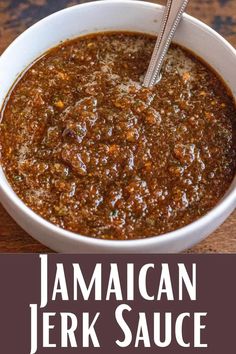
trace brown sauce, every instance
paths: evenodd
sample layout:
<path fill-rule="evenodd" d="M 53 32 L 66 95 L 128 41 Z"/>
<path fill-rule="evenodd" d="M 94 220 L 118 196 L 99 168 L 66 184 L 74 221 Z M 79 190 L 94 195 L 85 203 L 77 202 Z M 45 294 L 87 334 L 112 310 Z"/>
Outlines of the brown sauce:
<path fill-rule="evenodd" d="M 143 238 L 175 230 L 194 221 L 212 209 L 226 192 L 235 174 L 235 131 L 236 109 L 232 96 L 217 75 L 206 65 L 189 52 L 175 45 L 170 48 L 164 66 L 160 83 L 150 90 L 141 86 L 155 42 L 155 38 L 144 34 L 118 33 L 105 33 L 82 37 L 65 43 L 53 49 L 32 65 L 17 83 L 10 94 L 4 110 L 0 127 L 0 142 L 1 162 L 11 186 L 24 203 L 45 219 L 65 229 L 88 236 L 110 239 L 128 239 Z"/>

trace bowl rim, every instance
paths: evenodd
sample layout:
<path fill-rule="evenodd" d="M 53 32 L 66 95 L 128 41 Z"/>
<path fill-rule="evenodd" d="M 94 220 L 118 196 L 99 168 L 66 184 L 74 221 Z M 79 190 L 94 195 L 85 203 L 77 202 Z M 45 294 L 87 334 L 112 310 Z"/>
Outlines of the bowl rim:
<path fill-rule="evenodd" d="M 145 245 L 157 244 L 163 244 L 172 241 L 177 241 L 185 238 L 185 236 L 194 231 L 200 230 L 213 221 L 218 219 L 222 213 L 233 205 L 236 205 L 236 186 L 218 202 L 218 204 L 207 213 L 195 221 L 183 227 L 167 233 L 138 239 L 116 240 L 103 239 L 79 234 L 62 228 L 53 224 L 40 216 L 26 205 L 18 196 L 14 191 L 7 179 L 3 169 L 0 167 L 6 180 L 7 189 L 0 184 L 0 189 L 6 199 L 10 200 L 16 209 L 20 209 L 25 218 L 29 218 L 34 222 L 51 232 L 51 237 L 55 237 L 58 235 L 63 238 L 77 242 L 82 242 L 92 246 L 104 247 L 108 246 L 108 247 L 128 249 L 135 247 L 141 247 Z M 0 62 L 3 55 L 7 54 L 10 49 L 20 40 L 25 36 L 26 32 L 36 29 L 41 26 L 44 21 L 50 21 L 51 18 L 59 16 L 66 12 L 71 12 L 75 10 L 75 8 L 82 8 L 94 6 L 99 7 L 103 7 L 109 2 L 110 6 L 117 5 L 128 4 L 135 7 L 142 7 L 143 6 L 155 9 L 163 9 L 164 6 L 157 4 L 144 1 L 134 0 L 101 0 L 75 5 L 58 11 L 44 18 L 28 28 L 13 41 L 2 54 L 0 58 Z M 216 37 L 236 56 L 236 49 L 225 39 L 218 33 L 206 24 L 192 16 L 185 13 L 182 17 L 190 23 L 202 28 L 209 34 L 211 34 Z"/>

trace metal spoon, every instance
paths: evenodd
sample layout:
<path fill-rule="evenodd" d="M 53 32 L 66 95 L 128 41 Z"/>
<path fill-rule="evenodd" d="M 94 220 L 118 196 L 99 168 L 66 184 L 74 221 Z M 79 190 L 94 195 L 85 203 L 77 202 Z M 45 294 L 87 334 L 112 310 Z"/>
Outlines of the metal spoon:
<path fill-rule="evenodd" d="M 189 0 L 168 0 L 166 5 L 161 23 L 160 29 L 160 33 L 157 40 L 152 56 L 147 72 L 145 76 L 143 84 L 145 87 L 149 87 L 153 86 L 160 81 L 161 77 L 160 73 L 163 63 L 164 59 L 169 47 L 174 34 L 181 19 L 184 11 L 187 5 Z"/>

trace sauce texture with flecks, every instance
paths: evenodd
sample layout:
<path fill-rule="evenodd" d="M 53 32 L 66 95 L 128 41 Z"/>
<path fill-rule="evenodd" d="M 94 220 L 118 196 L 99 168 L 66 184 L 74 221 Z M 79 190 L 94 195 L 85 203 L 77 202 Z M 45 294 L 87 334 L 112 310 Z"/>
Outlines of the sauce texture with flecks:
<path fill-rule="evenodd" d="M 151 89 L 144 88 L 142 84 L 156 39 L 144 34 L 118 33 L 101 33 L 66 42 L 48 52 L 28 69 L 18 81 L 9 96 L 2 114 L 0 129 L 0 149 L 2 166 L 13 189 L 26 205 L 47 220 L 65 229 L 88 236 L 110 239 L 128 239 L 143 238 L 173 231 L 196 220 L 213 208 L 226 192 L 235 174 L 235 131 L 236 109 L 232 96 L 217 75 L 206 65 L 192 54 L 177 45 L 172 45 L 166 57 L 160 83 Z"/>

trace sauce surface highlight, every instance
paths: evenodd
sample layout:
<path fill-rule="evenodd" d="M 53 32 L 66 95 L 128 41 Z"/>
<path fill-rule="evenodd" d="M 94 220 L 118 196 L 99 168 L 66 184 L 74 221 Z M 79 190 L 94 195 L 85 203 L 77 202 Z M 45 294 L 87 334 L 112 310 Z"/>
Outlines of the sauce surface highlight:
<path fill-rule="evenodd" d="M 79 38 L 65 43 L 47 53 L 29 68 L 12 90 L 3 112 L 0 128 L 0 144 L 1 162 L 7 177 L 14 190 L 24 203 L 45 219 L 65 229 L 88 236 L 110 239 L 129 239 L 149 237 L 175 230 L 196 220 L 214 207 L 227 190 L 235 174 L 235 157 L 236 153 L 235 134 L 236 108 L 230 93 L 215 73 L 192 54 L 176 45 L 172 45 L 166 58 L 160 83 L 149 90 L 141 86 L 155 43 L 155 38 L 144 34 L 118 33 L 103 33 Z"/>

